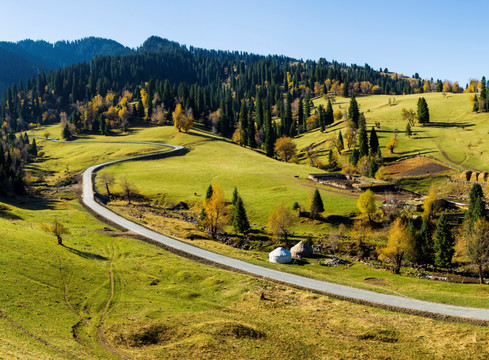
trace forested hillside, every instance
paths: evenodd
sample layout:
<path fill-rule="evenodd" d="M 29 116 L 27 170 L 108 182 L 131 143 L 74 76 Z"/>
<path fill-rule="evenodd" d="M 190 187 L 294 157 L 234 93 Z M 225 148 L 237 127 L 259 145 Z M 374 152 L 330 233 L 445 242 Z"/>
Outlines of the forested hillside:
<path fill-rule="evenodd" d="M 57 69 L 75 63 L 89 61 L 94 57 L 100 55 L 123 55 L 134 51 L 112 40 L 93 37 L 90 37 L 70 42 L 68 41 L 59 41 L 53 44 L 43 41 L 23 40 L 15 43 L 11 42 L 0 42 L 0 91 L 3 91 L 6 87 L 22 80 L 25 81 L 29 76 L 36 75 L 42 70 L 48 71 Z"/>

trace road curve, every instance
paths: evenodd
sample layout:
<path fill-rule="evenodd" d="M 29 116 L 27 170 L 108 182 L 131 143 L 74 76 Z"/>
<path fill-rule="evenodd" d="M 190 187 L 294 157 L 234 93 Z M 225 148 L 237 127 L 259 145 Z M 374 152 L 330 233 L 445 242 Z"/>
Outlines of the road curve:
<path fill-rule="evenodd" d="M 152 143 L 144 143 L 148 144 L 169 147 L 167 151 L 120 160 L 113 161 L 89 167 L 83 174 L 83 187 L 82 200 L 85 206 L 99 216 L 119 226 L 159 244 L 179 254 L 213 263 L 222 267 L 275 281 L 295 287 L 305 289 L 362 304 L 408 313 L 431 317 L 485 325 L 489 325 L 489 309 L 474 308 L 436 303 L 398 296 L 378 293 L 371 291 L 351 287 L 305 277 L 268 268 L 232 258 L 199 248 L 163 235 L 126 219 L 118 215 L 99 203 L 95 200 L 93 179 L 96 172 L 104 167 L 125 161 L 159 158 L 177 155 L 185 151 L 185 147 Z"/>

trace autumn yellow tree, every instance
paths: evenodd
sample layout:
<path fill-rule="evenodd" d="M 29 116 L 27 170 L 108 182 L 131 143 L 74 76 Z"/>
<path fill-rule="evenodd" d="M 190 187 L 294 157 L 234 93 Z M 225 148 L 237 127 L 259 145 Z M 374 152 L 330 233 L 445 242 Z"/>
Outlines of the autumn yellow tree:
<path fill-rule="evenodd" d="M 372 190 L 368 189 L 360 195 L 357 201 L 357 206 L 361 213 L 371 221 L 373 215 L 375 214 L 376 210 L 375 196 Z"/>
<path fill-rule="evenodd" d="M 246 135 L 243 129 L 242 128 L 241 122 L 239 122 L 237 127 L 233 134 L 232 139 L 235 142 L 242 146 L 244 146 L 246 142 L 245 135 Z"/>
<path fill-rule="evenodd" d="M 184 132 L 188 132 L 193 125 L 194 120 L 193 117 L 192 111 L 193 110 L 189 109 L 185 112 L 181 104 L 179 103 L 176 107 L 172 114 L 174 123 L 174 125 L 178 130 L 180 133 L 183 129 Z"/>
<path fill-rule="evenodd" d="M 53 235 L 57 238 L 57 241 L 58 245 L 63 245 L 62 240 L 62 235 L 66 234 L 70 234 L 70 230 L 55 218 L 51 223 L 46 224 L 42 224 L 41 227 L 42 230 L 49 233 Z"/>
<path fill-rule="evenodd" d="M 294 216 L 291 210 L 285 205 L 285 201 L 284 201 L 274 209 L 270 215 L 268 221 L 267 229 L 270 234 L 278 241 L 282 237 L 288 247 L 288 237 L 290 234 L 292 223 L 293 225 Z"/>
<path fill-rule="evenodd" d="M 427 196 L 423 203 L 423 215 L 421 215 L 425 218 L 429 218 L 427 219 L 430 220 L 433 214 L 433 203 L 436 199 L 436 194 L 433 184 L 430 188 Z"/>
<path fill-rule="evenodd" d="M 149 100 L 149 94 L 143 89 L 140 90 L 141 101 L 144 108 L 145 114 L 144 119 L 147 119 L 148 114 Z"/>
<path fill-rule="evenodd" d="M 379 250 L 379 258 L 381 261 L 390 260 L 394 265 L 393 271 L 395 274 L 399 274 L 403 259 L 413 251 L 414 247 L 414 240 L 413 236 L 401 219 L 397 218 L 391 225 L 389 231 L 389 236 L 387 246 Z"/>
<path fill-rule="evenodd" d="M 394 153 L 394 149 L 397 147 L 398 143 L 397 138 L 396 136 L 392 136 L 390 139 L 390 141 L 386 144 L 386 148 L 389 149 L 390 153 L 392 154 Z"/>
<path fill-rule="evenodd" d="M 202 225 L 208 230 L 214 240 L 218 233 L 229 220 L 229 214 L 228 207 L 224 199 L 223 192 L 220 186 L 214 184 L 212 187 L 212 196 L 209 198 L 204 200 L 203 207 L 204 205 L 204 216 L 202 220 Z"/>
<path fill-rule="evenodd" d="M 412 108 L 408 109 L 404 108 L 402 108 L 401 113 L 401 118 L 409 123 L 411 127 L 414 126 L 416 117 L 416 114 Z"/>
<path fill-rule="evenodd" d="M 278 139 L 277 139 L 274 146 L 274 150 L 280 159 L 286 162 L 296 157 L 297 148 L 295 144 L 296 143 L 293 143 L 291 138 L 286 136 L 284 136 Z"/>

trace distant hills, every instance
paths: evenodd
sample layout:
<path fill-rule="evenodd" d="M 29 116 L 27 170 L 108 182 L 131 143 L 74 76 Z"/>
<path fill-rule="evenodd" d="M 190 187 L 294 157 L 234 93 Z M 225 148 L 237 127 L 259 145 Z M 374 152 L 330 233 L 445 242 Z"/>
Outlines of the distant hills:
<path fill-rule="evenodd" d="M 126 55 L 136 51 L 113 40 L 94 37 L 88 37 L 83 39 L 74 41 L 59 41 L 53 44 L 45 41 L 24 40 L 17 42 L 0 42 L 0 91 L 3 91 L 7 86 L 18 82 L 38 73 L 42 70 L 48 71 L 53 70 L 73 64 L 86 61 L 90 61 L 93 57 L 101 55 Z"/>

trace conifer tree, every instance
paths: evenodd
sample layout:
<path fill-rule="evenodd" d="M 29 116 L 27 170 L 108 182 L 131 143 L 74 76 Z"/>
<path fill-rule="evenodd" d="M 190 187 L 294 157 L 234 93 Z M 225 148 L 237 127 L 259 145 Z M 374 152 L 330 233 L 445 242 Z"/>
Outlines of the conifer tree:
<path fill-rule="evenodd" d="M 412 129 L 410 123 L 408 122 L 406 126 L 406 128 L 405 132 L 408 137 L 411 137 L 412 135 Z"/>
<path fill-rule="evenodd" d="M 448 268 L 451 264 L 454 253 L 454 240 L 453 236 L 449 227 L 448 221 L 445 215 L 446 214 L 442 214 L 438 220 L 436 226 L 434 237 L 435 263 L 436 266 Z"/>
<path fill-rule="evenodd" d="M 308 94 L 307 93 L 304 99 L 304 107 L 303 124 L 303 128 L 306 129 L 307 121 L 311 114 L 310 99 Z"/>
<path fill-rule="evenodd" d="M 320 213 L 324 212 L 324 206 L 319 190 L 316 188 L 313 195 L 311 203 L 310 212 L 313 219 L 316 219 Z"/>
<path fill-rule="evenodd" d="M 318 108 L 319 120 L 321 132 L 323 132 L 325 131 L 326 121 L 326 113 L 322 104 L 318 106 Z"/>
<path fill-rule="evenodd" d="M 267 101 L 265 101 L 264 121 L 265 137 L 264 146 L 265 152 L 267 156 L 272 157 L 274 156 L 274 146 L 276 135 L 273 126 L 272 127 L 271 112 Z"/>
<path fill-rule="evenodd" d="M 338 150 L 338 152 L 341 152 L 344 148 L 344 142 L 343 137 L 341 131 L 340 129 L 337 142 L 337 146 L 336 146 Z"/>
<path fill-rule="evenodd" d="M 417 107 L 417 116 L 419 123 L 424 125 L 425 124 L 429 123 L 430 119 L 429 110 L 428 105 L 424 97 L 420 97 L 418 100 Z"/>
<path fill-rule="evenodd" d="M 360 158 L 364 156 L 368 156 L 369 152 L 369 149 L 368 138 L 366 129 L 364 121 L 360 123 L 359 140 L 359 152 Z"/>
<path fill-rule="evenodd" d="M 359 124 L 359 118 L 360 116 L 358 104 L 355 97 L 356 96 L 352 96 L 349 107 L 348 114 L 348 119 L 349 119 L 354 123 L 356 128 L 358 128 Z"/>
<path fill-rule="evenodd" d="M 248 118 L 247 145 L 251 148 L 256 148 L 257 145 L 255 135 L 256 137 L 255 123 L 251 111 L 249 111 L 248 114 Z"/>
<path fill-rule="evenodd" d="M 349 160 L 350 163 L 354 166 L 356 166 L 360 158 L 360 156 L 359 152 L 357 148 L 354 148 L 351 153 Z"/>
<path fill-rule="evenodd" d="M 376 133 L 375 127 L 372 127 L 370 134 L 369 143 L 370 151 L 370 155 L 372 156 L 376 156 L 378 152 L 379 148 L 379 142 L 378 137 Z"/>
<path fill-rule="evenodd" d="M 250 231 L 251 228 L 249 223 L 244 205 L 242 199 L 239 195 L 234 205 L 233 220 L 233 226 L 236 232 L 239 233 L 245 234 Z"/>
<path fill-rule="evenodd" d="M 420 230 L 416 232 L 415 239 L 415 262 L 418 264 L 430 265 L 434 263 L 433 234 L 433 227 L 428 217 L 424 217 Z"/>
<path fill-rule="evenodd" d="M 210 199 L 212 197 L 213 191 L 212 185 L 209 185 L 206 192 L 206 196 L 205 199 Z"/>
<path fill-rule="evenodd" d="M 330 125 L 334 123 L 334 114 L 331 101 L 329 98 L 328 101 L 325 113 L 325 123 L 326 125 Z"/>
<path fill-rule="evenodd" d="M 237 201 L 239 196 L 238 191 L 236 187 L 234 187 L 232 198 L 232 205 L 235 206 L 236 206 Z"/>
<path fill-rule="evenodd" d="M 474 183 L 470 191 L 469 196 L 469 206 L 467 211 L 465 215 L 465 219 L 468 224 L 470 230 L 472 230 L 474 223 L 478 220 L 485 218 L 486 214 L 486 208 L 485 210 L 486 205 L 484 201 L 484 196 L 482 188 L 479 183 Z"/>
<path fill-rule="evenodd" d="M 298 107 L 298 121 L 302 128 L 304 132 L 306 129 L 306 123 L 304 123 L 304 108 L 302 99 L 300 97 Z"/>

